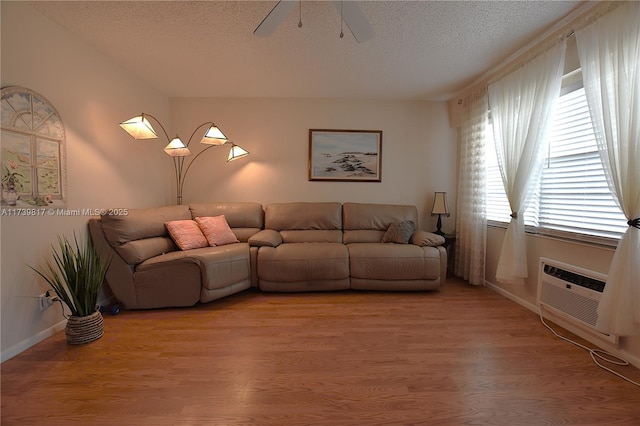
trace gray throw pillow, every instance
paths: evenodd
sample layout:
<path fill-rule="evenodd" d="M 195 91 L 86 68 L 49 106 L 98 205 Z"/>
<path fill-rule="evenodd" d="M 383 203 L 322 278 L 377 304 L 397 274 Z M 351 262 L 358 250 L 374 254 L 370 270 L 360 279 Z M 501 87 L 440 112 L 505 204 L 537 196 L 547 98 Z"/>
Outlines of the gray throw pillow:
<path fill-rule="evenodd" d="M 400 222 L 395 222 L 390 224 L 383 238 L 383 243 L 389 243 L 408 244 L 409 241 L 415 229 L 415 225 L 413 221 L 402 221 Z"/>

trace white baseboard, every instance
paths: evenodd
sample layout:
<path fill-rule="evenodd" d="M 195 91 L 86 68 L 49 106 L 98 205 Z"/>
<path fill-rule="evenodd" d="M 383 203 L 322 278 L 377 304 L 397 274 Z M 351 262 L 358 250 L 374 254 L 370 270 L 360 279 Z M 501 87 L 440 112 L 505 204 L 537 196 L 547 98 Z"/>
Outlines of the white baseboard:
<path fill-rule="evenodd" d="M 628 362 L 635 367 L 640 369 L 640 358 L 630 353 L 625 350 L 597 339 L 587 333 L 583 333 L 579 329 L 575 328 L 570 324 L 565 322 L 561 324 L 559 323 L 560 326 L 590 342 L 594 345 Z M 493 283 L 485 280 L 485 285 L 494 291 L 535 313 L 539 315 L 539 310 L 538 306 L 523 299 L 507 291 Z"/>
<path fill-rule="evenodd" d="M 536 305 L 529 302 L 513 294 L 494 284 L 490 282 L 485 280 L 485 285 L 490 288 L 494 291 L 524 307 L 533 312 L 538 313 L 538 308 Z"/>
<path fill-rule="evenodd" d="M 0 362 L 3 362 L 15 356 L 42 341 L 52 336 L 65 328 L 67 320 L 64 320 L 60 322 L 19 343 L 5 350 L 0 353 Z"/>

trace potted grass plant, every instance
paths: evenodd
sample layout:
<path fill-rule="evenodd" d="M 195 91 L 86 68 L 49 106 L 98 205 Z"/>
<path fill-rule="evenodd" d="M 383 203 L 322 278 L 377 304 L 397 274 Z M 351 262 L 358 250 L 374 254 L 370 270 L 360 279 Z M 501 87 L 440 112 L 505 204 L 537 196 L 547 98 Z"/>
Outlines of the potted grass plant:
<path fill-rule="evenodd" d="M 88 343 L 102 337 L 104 330 L 102 314 L 97 308 L 97 301 L 104 279 L 108 264 L 102 260 L 88 238 L 81 244 L 74 232 L 73 240 L 58 235 L 58 247 L 52 246 L 53 263 L 48 260 L 42 271 L 30 266 L 28 266 L 45 280 L 55 292 L 59 300 L 63 305 L 63 316 L 68 320 L 65 330 L 68 344 L 79 344 Z M 65 315 L 64 306 L 70 311 L 70 315 Z"/>

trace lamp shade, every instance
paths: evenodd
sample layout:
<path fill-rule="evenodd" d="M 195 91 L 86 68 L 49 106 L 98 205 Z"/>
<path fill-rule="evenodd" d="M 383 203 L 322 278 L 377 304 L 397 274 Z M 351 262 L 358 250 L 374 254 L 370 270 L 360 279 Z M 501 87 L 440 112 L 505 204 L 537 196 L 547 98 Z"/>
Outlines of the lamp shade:
<path fill-rule="evenodd" d="M 192 155 L 190 151 L 178 136 L 170 141 L 168 145 L 164 149 L 165 153 L 172 157 L 181 157 L 188 156 Z"/>
<path fill-rule="evenodd" d="M 446 192 L 435 192 L 434 202 L 431 214 L 435 215 L 439 214 L 450 215 L 446 199 Z"/>
<path fill-rule="evenodd" d="M 225 144 L 228 140 L 224 134 L 216 125 L 212 123 L 212 124 L 207 131 L 203 137 L 201 141 L 202 144 L 215 145 L 221 145 Z"/>
<path fill-rule="evenodd" d="M 124 122 L 120 123 L 120 126 L 130 135 L 136 140 L 141 139 L 150 139 L 157 138 L 157 134 L 143 113 L 141 115 L 132 118 Z"/>
<path fill-rule="evenodd" d="M 228 162 L 232 161 L 239 158 L 247 156 L 250 153 L 237 145 L 232 143 L 227 161 Z"/>

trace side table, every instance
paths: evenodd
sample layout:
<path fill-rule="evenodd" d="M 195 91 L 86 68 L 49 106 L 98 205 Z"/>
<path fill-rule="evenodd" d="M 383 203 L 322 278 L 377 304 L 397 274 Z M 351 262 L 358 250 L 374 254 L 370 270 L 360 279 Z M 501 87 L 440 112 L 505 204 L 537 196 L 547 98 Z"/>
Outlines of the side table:
<path fill-rule="evenodd" d="M 443 236 L 445 237 L 445 241 L 444 246 L 447 252 L 447 277 L 454 276 L 455 254 L 455 244 L 456 238 L 455 234 L 447 234 Z"/>

